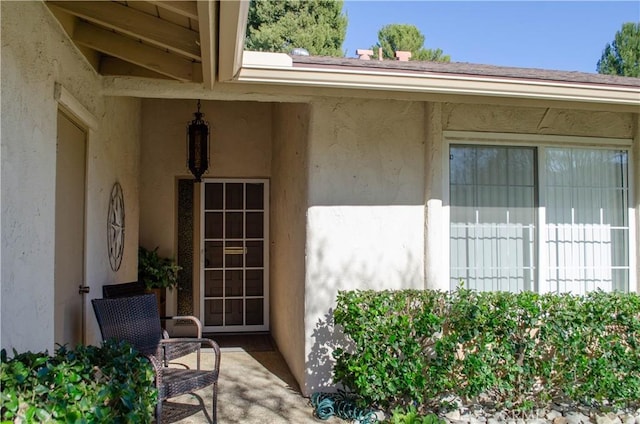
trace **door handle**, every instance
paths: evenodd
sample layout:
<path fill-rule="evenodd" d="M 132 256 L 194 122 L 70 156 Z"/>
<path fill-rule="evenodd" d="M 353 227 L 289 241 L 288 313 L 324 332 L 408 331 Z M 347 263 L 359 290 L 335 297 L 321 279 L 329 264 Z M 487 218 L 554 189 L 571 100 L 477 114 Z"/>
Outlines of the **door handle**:
<path fill-rule="evenodd" d="M 79 288 L 79 294 L 86 294 L 90 292 L 90 287 L 88 286 L 80 285 Z"/>

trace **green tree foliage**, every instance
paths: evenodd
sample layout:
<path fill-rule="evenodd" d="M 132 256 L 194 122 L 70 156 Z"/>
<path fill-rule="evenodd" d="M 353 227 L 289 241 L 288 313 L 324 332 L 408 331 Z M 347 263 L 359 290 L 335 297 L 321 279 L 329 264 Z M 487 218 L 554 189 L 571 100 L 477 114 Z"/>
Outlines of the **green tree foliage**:
<path fill-rule="evenodd" d="M 372 47 L 375 53 L 381 46 L 383 50 L 383 58 L 388 59 L 395 59 L 395 51 L 409 51 L 412 53 L 411 60 L 449 62 L 451 57 L 444 54 L 441 49 L 427 49 L 424 47 L 425 37 L 416 26 L 408 24 L 390 24 L 381 28 L 378 33 L 378 43 Z"/>
<path fill-rule="evenodd" d="M 257 51 L 288 52 L 295 48 L 304 48 L 312 55 L 343 56 L 342 45 L 346 35 L 347 18 L 343 13 L 343 0 L 251 0 L 249 11 L 245 46 L 247 50 Z"/>
<path fill-rule="evenodd" d="M 597 72 L 601 74 L 617 75 L 633 77 L 640 77 L 640 22 L 636 23 L 623 23 L 621 30 L 616 33 L 614 41 L 607 44 L 597 65 Z"/>

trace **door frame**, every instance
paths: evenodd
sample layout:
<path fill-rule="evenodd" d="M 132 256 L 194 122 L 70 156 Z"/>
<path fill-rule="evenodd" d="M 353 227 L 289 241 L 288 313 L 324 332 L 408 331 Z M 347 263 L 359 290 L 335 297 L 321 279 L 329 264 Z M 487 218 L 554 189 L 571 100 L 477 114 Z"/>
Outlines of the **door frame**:
<path fill-rule="evenodd" d="M 54 98 L 57 103 L 56 112 L 56 122 L 58 113 L 61 113 L 77 126 L 84 131 L 85 135 L 84 182 L 84 204 L 83 249 L 82 272 L 82 284 L 87 286 L 87 263 L 88 225 L 87 221 L 88 215 L 88 203 L 89 166 L 90 148 L 92 140 L 98 127 L 98 121 L 94 115 L 75 97 L 60 83 L 54 83 Z M 87 293 L 83 293 L 81 305 L 82 316 L 81 339 L 82 344 L 86 344 L 87 338 Z M 55 300 L 53 300 L 53 310 L 55 318 Z M 55 340 L 55 322 L 53 328 L 53 337 Z M 56 123 L 56 139 L 58 136 L 58 129 Z M 54 277 L 54 294 L 55 292 L 55 275 Z M 51 349 L 55 350 L 55 342 Z"/>
<path fill-rule="evenodd" d="M 269 285 L 270 287 L 270 265 L 269 261 L 270 255 L 270 180 L 267 178 L 203 178 L 199 188 L 199 208 L 198 215 L 200 224 L 198 238 L 199 254 L 198 269 L 199 317 L 202 323 L 204 331 L 222 333 L 262 332 L 271 330 L 269 321 L 270 311 Z M 205 183 L 260 183 L 264 184 L 263 203 L 263 210 L 264 214 L 263 229 L 264 233 L 263 238 L 264 242 L 263 255 L 263 282 L 264 284 L 263 325 L 221 326 L 207 326 L 205 323 L 205 251 L 204 247 L 205 239 Z"/>

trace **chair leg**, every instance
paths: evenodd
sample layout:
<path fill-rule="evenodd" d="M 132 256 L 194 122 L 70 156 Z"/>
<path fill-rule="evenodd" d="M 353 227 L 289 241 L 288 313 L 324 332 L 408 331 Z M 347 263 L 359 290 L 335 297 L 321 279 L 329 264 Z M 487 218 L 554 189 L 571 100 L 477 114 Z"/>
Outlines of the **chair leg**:
<path fill-rule="evenodd" d="M 156 424 L 161 424 L 162 410 L 162 400 L 159 399 L 155 409 L 155 412 Z"/>
<path fill-rule="evenodd" d="M 217 382 L 213 384 L 213 392 L 212 407 L 213 405 L 212 414 L 212 418 L 213 424 L 217 424 Z"/>

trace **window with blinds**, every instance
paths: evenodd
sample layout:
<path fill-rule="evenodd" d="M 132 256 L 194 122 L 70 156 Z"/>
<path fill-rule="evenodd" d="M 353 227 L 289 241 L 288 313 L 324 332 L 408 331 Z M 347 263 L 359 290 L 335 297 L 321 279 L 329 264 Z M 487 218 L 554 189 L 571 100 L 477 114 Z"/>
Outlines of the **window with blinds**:
<path fill-rule="evenodd" d="M 470 145 L 451 145 L 450 150 L 450 276 L 452 290 L 462 281 L 467 287 L 483 291 L 495 290 L 585 293 L 594 289 L 627 291 L 629 284 L 628 151 L 586 148 L 526 147 Z"/>

